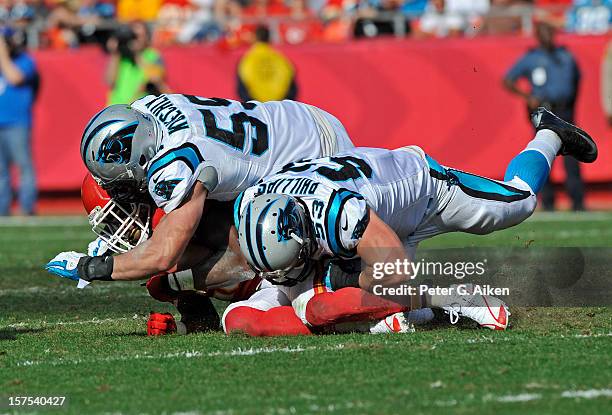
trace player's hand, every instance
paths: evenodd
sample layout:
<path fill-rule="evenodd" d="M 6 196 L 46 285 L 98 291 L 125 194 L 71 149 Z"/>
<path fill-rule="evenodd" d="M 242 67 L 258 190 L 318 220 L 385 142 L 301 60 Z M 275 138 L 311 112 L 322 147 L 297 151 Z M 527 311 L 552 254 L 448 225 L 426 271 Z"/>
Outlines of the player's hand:
<path fill-rule="evenodd" d="M 45 269 L 50 273 L 73 280 L 78 281 L 80 277 L 77 266 L 80 258 L 87 256 L 84 254 L 70 251 L 68 252 L 63 252 L 59 254 L 49 262 L 46 264 Z"/>
<path fill-rule="evenodd" d="M 89 243 L 88 248 L 88 256 L 101 256 L 105 254 L 109 249 L 109 245 L 103 240 L 99 237 L 93 241 Z"/>
<path fill-rule="evenodd" d="M 151 312 L 149 318 L 147 322 L 147 336 L 156 336 L 169 334 L 176 333 L 177 329 L 176 323 L 172 314 L 168 313 L 159 313 Z"/>

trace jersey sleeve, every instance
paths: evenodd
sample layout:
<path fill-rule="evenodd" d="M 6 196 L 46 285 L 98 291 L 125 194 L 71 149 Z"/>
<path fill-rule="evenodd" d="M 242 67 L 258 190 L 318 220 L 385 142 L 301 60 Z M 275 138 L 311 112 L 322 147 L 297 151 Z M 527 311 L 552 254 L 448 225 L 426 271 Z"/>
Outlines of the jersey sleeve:
<path fill-rule="evenodd" d="M 325 234 L 327 242 L 328 253 L 341 258 L 352 258 L 356 256 L 356 249 L 361 239 L 369 221 L 369 208 L 364 198 L 359 194 L 345 189 L 341 189 L 334 192 L 327 207 L 325 214 Z"/>
<path fill-rule="evenodd" d="M 186 144 L 178 148 L 168 151 L 153 161 L 148 170 L 147 178 L 149 192 L 158 207 L 162 208 L 167 213 L 177 208 L 190 193 L 196 181 L 201 177 L 207 166 L 196 146 L 190 144 Z"/>

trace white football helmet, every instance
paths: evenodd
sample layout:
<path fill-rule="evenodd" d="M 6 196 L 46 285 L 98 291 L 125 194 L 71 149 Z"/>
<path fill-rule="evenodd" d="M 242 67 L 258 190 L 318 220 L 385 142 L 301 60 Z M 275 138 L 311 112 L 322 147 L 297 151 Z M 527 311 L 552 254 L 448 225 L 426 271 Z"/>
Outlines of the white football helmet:
<path fill-rule="evenodd" d="M 112 199 L 90 174 L 86 174 L 81 189 L 81 197 L 94 233 L 107 243 L 110 250 L 116 253 L 123 253 L 128 251 L 148 239 L 152 231 L 153 218 L 151 205 L 144 203 L 119 203 Z"/>

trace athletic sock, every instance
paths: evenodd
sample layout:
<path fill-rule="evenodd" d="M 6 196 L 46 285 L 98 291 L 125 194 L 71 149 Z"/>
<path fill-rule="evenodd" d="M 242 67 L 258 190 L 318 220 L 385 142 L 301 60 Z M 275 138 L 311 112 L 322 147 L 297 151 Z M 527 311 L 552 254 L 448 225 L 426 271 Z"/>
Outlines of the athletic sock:
<path fill-rule="evenodd" d="M 533 150 L 541 153 L 547 160 L 549 167 L 552 167 L 552 164 L 558 153 L 562 145 L 561 140 L 557 134 L 551 130 L 544 129 L 537 132 L 533 140 L 528 143 L 524 151 Z"/>
<path fill-rule="evenodd" d="M 553 162 L 557 154 L 561 147 L 561 141 L 557 134 L 550 130 L 543 129 L 537 132 L 535 137 L 532 141 L 528 143 L 527 147 L 512 160 L 508 166 L 504 178 L 505 181 L 510 181 L 518 176 L 522 180 L 528 184 L 534 193 L 538 193 L 548 177 Z"/>

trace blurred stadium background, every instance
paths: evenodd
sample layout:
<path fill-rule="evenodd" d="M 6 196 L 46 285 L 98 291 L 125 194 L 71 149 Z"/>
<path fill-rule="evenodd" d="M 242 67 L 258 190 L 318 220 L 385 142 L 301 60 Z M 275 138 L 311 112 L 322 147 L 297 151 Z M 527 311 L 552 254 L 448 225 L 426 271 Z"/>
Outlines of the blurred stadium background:
<path fill-rule="evenodd" d="M 156 76 L 164 79 L 163 87 L 172 92 L 238 99 L 237 64 L 254 40 L 256 26 L 267 25 L 274 47 L 289 58 L 296 70 L 297 99 L 320 107 L 338 116 L 358 145 L 394 148 L 410 144 L 421 145 L 433 156 L 451 166 L 494 177 L 501 177 L 506 163 L 533 136 L 523 102 L 503 88 L 502 79 L 513 63 L 537 42 L 533 39 L 534 22 L 545 21 L 559 30 L 558 43 L 567 47 L 576 59 L 583 75 L 576 110 L 577 123 L 599 139 L 600 160 L 582 169 L 587 188 L 586 208 L 601 209 L 612 207 L 612 157 L 608 150 L 612 136 L 609 111 L 610 97 L 603 87 L 612 82 L 604 72 L 605 61 L 612 59 L 610 42 L 611 2 L 607 0 L 283 0 L 0 0 L 0 23 L 25 32 L 24 43 L 36 63 L 41 80 L 33 117 L 33 153 L 40 197 L 37 207 L 38 214 L 66 214 L 82 212 L 78 192 L 85 170 L 79 156 L 78 148 L 83 128 L 90 117 L 109 102 L 109 88 L 104 76 L 109 60 L 109 39 L 117 36 L 128 22 L 143 21 L 151 31 L 152 46 L 159 50 L 163 61 Z M 558 164 L 552 175 L 554 182 L 561 183 L 565 174 Z M 561 207 L 568 208 L 568 200 L 562 200 Z"/>

